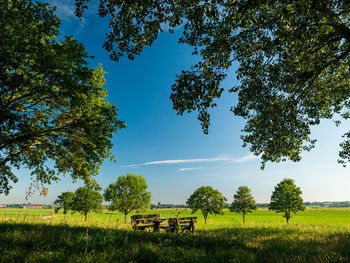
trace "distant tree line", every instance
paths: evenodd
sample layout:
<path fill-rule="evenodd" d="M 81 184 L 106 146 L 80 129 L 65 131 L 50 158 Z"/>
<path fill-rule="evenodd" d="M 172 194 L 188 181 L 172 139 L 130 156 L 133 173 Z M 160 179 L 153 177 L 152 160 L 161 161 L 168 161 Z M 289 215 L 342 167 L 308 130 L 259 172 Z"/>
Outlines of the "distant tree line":
<path fill-rule="evenodd" d="M 58 196 L 54 203 L 55 212 L 62 210 L 66 220 L 68 212 L 77 212 L 85 215 L 86 222 L 90 213 L 96 212 L 100 212 L 103 208 L 102 204 L 103 200 L 111 203 L 107 206 L 109 210 L 124 213 L 124 222 L 126 223 L 128 214 L 134 211 L 144 210 L 148 208 L 157 208 L 157 205 L 150 205 L 151 197 L 151 193 L 147 190 L 148 186 L 144 177 L 140 175 L 129 173 L 125 176 L 121 175 L 116 182 L 112 182 L 104 191 L 103 195 L 91 186 L 86 186 L 80 187 L 74 192 L 64 192 Z M 247 215 L 258 209 L 258 207 L 251 193 L 251 190 L 246 186 L 240 186 L 234 195 L 233 202 L 228 206 L 227 199 L 217 190 L 209 186 L 201 186 L 189 197 L 185 205 L 175 205 L 180 208 L 189 207 L 193 213 L 200 211 L 206 224 L 209 215 L 223 215 L 226 207 L 232 212 L 241 214 L 244 223 Z M 296 213 L 305 209 L 301 196 L 302 192 L 295 184 L 294 180 L 286 178 L 276 185 L 269 204 L 259 204 L 260 207 L 265 207 L 278 213 L 282 213 L 288 224 L 292 213 Z M 337 207 L 345 207 L 350 202 L 338 202 Z M 8 205 L 8 207 L 23 208 L 23 204 L 17 205 Z"/>
<path fill-rule="evenodd" d="M 267 208 L 278 213 L 282 213 L 288 224 L 293 213 L 304 210 L 306 206 L 329 207 L 350 207 L 350 201 L 336 202 L 304 202 L 301 196 L 302 192 L 295 184 L 294 180 L 286 178 L 276 185 L 272 194 L 270 203 L 256 203 L 251 193 L 251 190 L 246 186 L 240 186 L 233 197 L 233 201 L 231 204 L 227 203 L 227 199 L 217 190 L 209 186 L 202 186 L 195 190 L 185 204 L 171 205 L 171 208 L 190 208 L 192 213 L 201 212 L 206 224 L 209 215 L 224 215 L 224 209 L 229 209 L 229 211 L 241 214 L 243 222 L 245 224 L 246 216 L 259 208 Z M 116 182 L 112 182 L 104 191 L 103 195 L 97 190 L 90 186 L 79 187 L 75 192 L 65 192 L 58 196 L 53 205 L 43 205 L 43 208 L 50 208 L 54 207 L 56 213 L 62 209 L 66 219 L 68 213 L 78 212 L 85 216 L 85 221 L 87 221 L 89 213 L 100 212 L 103 208 L 107 208 L 112 211 L 117 211 L 124 214 L 124 222 L 126 223 L 128 214 L 134 211 L 139 211 L 147 209 L 164 208 L 164 205 L 160 205 L 150 204 L 151 198 L 151 193 L 147 190 L 148 186 L 144 177 L 140 175 L 129 173 L 119 177 Z M 6 207 L 13 208 L 21 208 L 26 204 L 11 204 Z M 102 205 L 103 200 L 111 203 L 108 205 Z"/>
<path fill-rule="evenodd" d="M 28 204 L 23 203 L 21 204 L 6 204 L 6 208 L 22 208 Z M 34 206 L 41 206 L 43 210 L 44 209 L 52 209 L 53 207 L 53 205 L 49 204 L 50 205 L 46 204 L 31 204 Z"/>
<path fill-rule="evenodd" d="M 270 203 L 256 204 L 250 189 L 246 186 L 240 186 L 234 195 L 232 204 L 228 204 L 226 198 L 217 190 L 209 186 L 202 186 L 195 190 L 191 196 L 187 199 L 186 205 L 171 205 L 172 208 L 176 207 L 183 208 L 187 207 L 191 209 L 192 213 L 201 212 L 206 225 L 209 215 L 223 215 L 225 207 L 231 212 L 241 214 L 243 223 L 245 223 L 246 216 L 259 208 L 267 208 L 278 213 L 282 213 L 288 224 L 293 214 L 305 210 L 305 206 L 314 205 L 323 206 L 327 205 L 331 207 L 346 207 L 350 206 L 350 202 L 303 202 L 301 189 L 295 183 L 293 179 L 285 178 L 276 185 L 272 194 Z M 139 211 L 149 208 L 153 209 L 161 207 L 158 205 L 150 204 L 151 198 L 151 193 L 147 191 L 147 183 L 143 176 L 129 173 L 125 176 L 121 175 L 116 182 L 112 182 L 104 191 L 103 197 L 98 191 L 87 186 L 78 188 L 74 193 L 66 192 L 61 194 L 55 202 L 55 211 L 57 212 L 63 208 L 63 214 L 67 215 L 69 211 L 82 213 L 87 221 L 88 213 L 101 211 L 103 199 L 108 202 L 112 202 L 107 206 L 110 211 L 118 211 L 124 214 L 124 222 L 126 223 L 127 219 L 127 215 L 133 211 Z"/>
<path fill-rule="evenodd" d="M 350 207 L 350 201 L 325 201 L 323 202 L 303 202 L 304 207 L 305 206 L 312 207 Z M 269 203 L 257 203 L 258 208 L 268 208 Z"/>
<path fill-rule="evenodd" d="M 324 202 L 303 202 L 304 207 L 305 206 L 312 207 L 335 207 L 333 208 L 341 207 L 346 208 L 350 207 L 350 201 L 326 201 Z M 7 209 L 8 208 L 24 208 L 22 207 L 26 205 L 25 203 L 21 204 L 6 204 Z M 33 204 L 36 206 L 42 206 L 43 209 L 50 209 L 54 208 L 54 205 L 48 204 Z M 257 207 L 260 208 L 268 208 L 269 204 L 270 203 L 256 203 Z M 189 208 L 189 206 L 185 204 L 176 204 L 171 208 Z M 158 205 L 154 204 L 150 204 L 149 209 L 154 209 L 159 208 Z M 224 205 L 224 209 L 229 209 L 231 204 L 229 203 L 225 203 Z M 102 205 L 102 209 L 109 209 L 110 205 Z M 171 207 L 167 207 L 165 208 L 169 208 Z"/>
<path fill-rule="evenodd" d="M 296 186 L 294 180 L 286 178 L 276 185 L 271 197 L 271 202 L 267 206 L 269 210 L 277 211 L 275 213 L 282 213 L 288 224 L 292 213 L 296 214 L 299 211 L 303 211 L 305 208 L 301 196 L 302 192 L 299 187 Z M 187 205 L 192 209 L 192 214 L 200 210 L 204 218 L 205 224 L 207 221 L 208 214 L 223 214 L 223 209 L 228 205 L 224 202 L 228 200 L 218 191 L 209 186 L 206 187 L 202 186 L 193 193 L 187 201 Z M 240 186 L 234 195 L 234 199 L 229 207 L 229 211 L 238 213 L 242 215 L 243 224 L 244 223 L 246 216 L 254 211 L 258 208 L 249 188 L 246 186 Z"/>
<path fill-rule="evenodd" d="M 66 219 L 68 212 L 79 212 L 85 216 L 85 221 L 87 221 L 89 214 L 93 212 L 100 212 L 103 208 L 102 204 L 103 200 L 111 203 L 108 207 L 109 210 L 114 211 L 118 211 L 124 214 L 124 221 L 126 224 L 127 215 L 134 210 L 140 210 L 148 208 L 151 200 L 151 193 L 146 190 L 148 186 L 144 177 L 140 175 L 135 175 L 129 172 L 126 176 L 122 175 L 118 178 L 116 182 L 112 182 L 105 190 L 103 196 L 96 190 L 89 186 L 79 187 L 74 193 L 70 192 L 65 192 L 58 196 L 54 203 L 56 213 L 62 209 Z"/>

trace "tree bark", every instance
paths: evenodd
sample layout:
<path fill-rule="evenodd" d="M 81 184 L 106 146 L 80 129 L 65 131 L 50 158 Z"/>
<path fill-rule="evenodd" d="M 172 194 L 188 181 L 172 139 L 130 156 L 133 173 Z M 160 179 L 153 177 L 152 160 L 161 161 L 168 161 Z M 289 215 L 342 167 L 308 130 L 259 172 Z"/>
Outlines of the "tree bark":
<path fill-rule="evenodd" d="M 243 212 L 243 225 L 245 222 L 245 214 Z"/>
<path fill-rule="evenodd" d="M 127 214 L 124 214 L 124 222 L 126 225 L 127 221 Z"/>
<path fill-rule="evenodd" d="M 85 221 L 87 221 L 88 217 L 88 213 L 85 213 Z"/>
<path fill-rule="evenodd" d="M 287 223 L 288 225 L 289 223 L 290 215 L 290 211 L 288 214 L 288 211 L 285 211 L 285 215 Z"/>
<path fill-rule="evenodd" d="M 207 223 L 207 216 L 204 216 L 205 224 Z"/>

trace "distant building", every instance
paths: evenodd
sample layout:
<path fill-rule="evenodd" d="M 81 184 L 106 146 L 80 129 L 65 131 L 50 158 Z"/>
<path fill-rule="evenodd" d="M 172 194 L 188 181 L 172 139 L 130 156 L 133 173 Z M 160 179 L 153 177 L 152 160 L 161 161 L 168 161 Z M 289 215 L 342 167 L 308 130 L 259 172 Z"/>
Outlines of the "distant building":
<path fill-rule="evenodd" d="M 42 206 L 36 206 L 30 205 L 26 205 L 22 207 L 24 208 L 22 209 L 42 209 Z"/>
<path fill-rule="evenodd" d="M 0 204 L 0 208 L 6 208 L 7 207 L 6 204 Z"/>

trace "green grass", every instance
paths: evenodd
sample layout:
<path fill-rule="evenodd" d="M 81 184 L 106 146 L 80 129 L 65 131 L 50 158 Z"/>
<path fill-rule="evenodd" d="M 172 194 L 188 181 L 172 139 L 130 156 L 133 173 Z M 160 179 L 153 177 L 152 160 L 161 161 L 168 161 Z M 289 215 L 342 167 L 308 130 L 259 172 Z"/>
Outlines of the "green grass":
<path fill-rule="evenodd" d="M 246 224 L 242 224 L 240 215 L 227 212 L 222 216 L 209 216 L 207 226 L 199 213 L 194 215 L 198 217 L 195 235 L 187 234 L 157 233 L 137 231 L 132 231 L 129 224 L 125 225 L 121 214 L 108 212 L 90 215 L 88 223 L 83 222 L 83 216 L 77 214 L 68 216 L 66 225 L 62 214 L 47 220 L 42 220 L 41 217 L 53 214 L 53 210 L 46 210 L 0 209 L 0 262 L 156 262 L 307 262 L 350 262 L 350 209 L 309 209 L 294 216 L 291 220 L 291 224 L 287 225 L 284 218 L 279 214 L 265 210 L 259 210 L 247 217 Z M 188 210 L 154 210 L 147 213 L 159 213 L 162 217 L 175 216 L 180 212 L 180 216 L 188 216 L 192 213 Z"/>
<path fill-rule="evenodd" d="M 0 208 L 0 217 L 10 218 L 8 217 L 15 218 L 34 217 L 36 217 L 49 216 L 54 214 L 54 210 L 52 209 L 25 209 L 5 208 Z"/>
<path fill-rule="evenodd" d="M 290 221 L 292 225 L 297 224 L 328 225 L 345 226 L 350 225 L 350 209 L 342 208 L 320 208 L 318 209 L 308 209 L 293 216 Z M 178 216 L 197 216 L 199 225 L 208 228 L 216 228 L 219 226 L 229 226 L 233 224 L 241 224 L 242 218 L 239 214 L 231 213 L 226 210 L 224 215 L 209 215 L 207 227 L 204 225 L 204 221 L 199 211 L 193 215 L 191 214 L 191 210 L 177 210 L 161 209 L 159 210 L 151 210 L 141 213 L 159 213 L 163 217 Z M 0 209 L 0 218 L 16 218 L 20 219 L 25 218 L 37 218 L 45 216 L 54 216 L 53 220 L 57 221 L 65 219 L 61 212 L 56 215 L 53 209 Z M 266 209 L 260 209 L 246 217 L 246 224 L 285 224 L 286 220 L 282 216 L 282 215 Z M 104 211 L 104 213 L 98 214 L 93 214 L 89 215 L 89 221 L 91 222 L 116 224 L 114 223 L 122 224 L 123 220 L 123 215 L 115 212 Z M 68 222 L 72 222 L 79 223 L 83 221 L 84 216 L 77 214 L 68 214 Z M 130 220 L 130 216 L 128 216 L 128 220 Z"/>

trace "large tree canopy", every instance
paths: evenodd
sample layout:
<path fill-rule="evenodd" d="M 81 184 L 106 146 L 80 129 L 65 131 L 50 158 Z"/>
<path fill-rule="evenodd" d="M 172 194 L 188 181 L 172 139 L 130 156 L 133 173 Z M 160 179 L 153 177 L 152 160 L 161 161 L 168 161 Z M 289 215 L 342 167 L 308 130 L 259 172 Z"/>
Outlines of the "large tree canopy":
<path fill-rule="evenodd" d="M 271 197 L 271 201 L 269 204 L 269 210 L 274 210 L 278 213 L 284 213 L 283 217 L 285 217 L 288 224 L 291 217 L 291 212 L 295 214 L 299 211 L 304 211 L 305 209 L 303 204 L 303 200 L 301 196 L 302 192 L 299 187 L 296 186 L 293 179 L 286 178 L 276 185 Z"/>
<path fill-rule="evenodd" d="M 240 186 L 237 191 L 234 195 L 234 199 L 230 207 L 230 211 L 232 212 L 241 213 L 243 218 L 243 223 L 245 223 L 245 217 L 248 213 L 252 213 L 255 210 L 257 210 L 257 206 L 255 200 L 251 194 L 251 190 L 246 186 Z"/>
<path fill-rule="evenodd" d="M 102 208 L 102 206 L 103 196 L 97 191 L 88 186 L 83 186 L 85 187 L 80 187 L 75 191 L 72 204 L 72 210 L 79 212 L 84 215 L 85 215 L 85 221 L 87 221 L 89 213 L 94 212 L 101 212 Z"/>
<path fill-rule="evenodd" d="M 118 178 L 116 182 L 112 182 L 104 192 L 104 197 L 106 201 L 112 202 L 108 210 L 116 210 L 124 214 L 124 223 L 128 222 L 127 221 L 127 215 L 131 212 L 135 210 L 145 209 L 148 208 L 151 201 L 151 193 L 147 190 L 148 186 L 147 185 L 146 180 L 143 176 L 130 173 L 127 173 L 126 176 L 122 175 Z"/>
<path fill-rule="evenodd" d="M 192 195 L 188 199 L 186 203 L 192 210 L 192 214 L 200 210 L 204 218 L 206 225 L 208 214 L 223 214 L 223 210 L 225 203 L 227 200 L 218 190 L 214 189 L 210 186 L 201 186 L 200 188 L 196 189 Z"/>
<path fill-rule="evenodd" d="M 72 210 L 73 206 L 74 194 L 73 192 L 64 192 L 60 194 L 62 195 L 57 196 L 57 198 L 54 202 L 55 208 L 55 213 L 58 213 L 59 210 L 63 209 L 63 214 L 65 215 L 65 219 L 66 221 L 68 211 Z"/>
<path fill-rule="evenodd" d="M 13 168 L 26 167 L 32 171 L 33 186 L 37 187 L 59 179 L 57 174 L 70 174 L 74 180 L 81 178 L 88 184 L 96 183 L 91 176 L 97 174 L 100 166 L 104 159 L 113 156 L 110 150 L 112 146 L 111 138 L 116 131 L 125 125 L 117 119 L 117 108 L 106 100 L 107 92 L 103 87 L 105 81 L 103 68 L 88 68 L 88 56 L 83 46 L 71 37 L 67 37 L 57 40 L 60 19 L 53 15 L 53 10 L 47 4 L 25 0 L 17 1 L 0 1 L 0 185 L 0 193 L 8 194 L 12 183 L 18 180 L 14 173 Z M 46 189 L 43 185 L 43 192 L 45 195 Z"/>
<path fill-rule="evenodd" d="M 98 13 L 101 17 L 108 16 L 111 30 L 107 35 L 104 47 L 110 54 L 111 59 L 116 60 L 125 55 L 132 59 L 142 51 L 144 47 L 151 45 L 161 32 L 166 29 L 172 32 L 176 29 L 184 31 L 178 42 L 194 46 L 194 54 L 198 54 L 199 61 L 189 69 L 182 70 L 172 87 L 173 92 L 171 96 L 174 108 L 181 115 L 185 112 L 198 111 L 204 132 L 208 132 L 210 117 L 208 110 L 216 105 L 216 101 L 222 94 L 221 82 L 231 73 L 233 62 L 238 62 L 236 73 L 239 82 L 229 91 L 238 94 L 239 102 L 231 108 L 234 114 L 245 118 L 247 122 L 242 135 L 244 146 L 249 145 L 252 152 L 262 157 L 263 167 L 266 161 L 277 162 L 288 159 L 299 162 L 301 151 L 313 149 L 315 142 L 310 136 L 310 126 L 318 124 L 322 118 L 341 120 L 350 118 L 350 79 L 349 64 L 350 42 L 350 2 L 335 0 L 258 0 L 252 1 L 240 0 L 236 1 L 220 0 L 197 1 L 179 0 L 160 0 L 120 1 L 101 0 Z M 344 164 L 350 160 L 350 131 L 344 135 L 345 140 L 341 145 L 340 162 Z M 81 18 L 83 10 L 87 8 L 87 0 L 76 0 L 76 15 Z"/>

